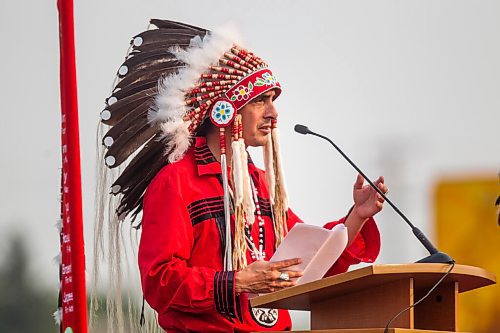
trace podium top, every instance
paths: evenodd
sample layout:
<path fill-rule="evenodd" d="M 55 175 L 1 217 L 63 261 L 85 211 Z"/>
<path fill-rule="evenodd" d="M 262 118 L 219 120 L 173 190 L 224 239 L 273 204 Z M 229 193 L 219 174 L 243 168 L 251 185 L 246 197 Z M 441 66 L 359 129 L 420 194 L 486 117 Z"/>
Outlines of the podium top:
<path fill-rule="evenodd" d="M 407 278 L 414 278 L 416 289 L 428 289 L 440 279 L 450 268 L 449 264 L 414 263 L 410 264 L 395 264 L 373 265 L 308 283 L 289 288 L 272 293 L 259 296 L 251 299 L 251 307 L 277 308 L 299 310 L 310 310 L 310 304 L 316 302 L 350 292 L 367 288 L 390 282 Z M 497 283 L 495 275 L 481 268 L 463 265 L 456 265 L 443 283 L 454 281 L 459 282 L 459 292 L 464 292 Z"/>

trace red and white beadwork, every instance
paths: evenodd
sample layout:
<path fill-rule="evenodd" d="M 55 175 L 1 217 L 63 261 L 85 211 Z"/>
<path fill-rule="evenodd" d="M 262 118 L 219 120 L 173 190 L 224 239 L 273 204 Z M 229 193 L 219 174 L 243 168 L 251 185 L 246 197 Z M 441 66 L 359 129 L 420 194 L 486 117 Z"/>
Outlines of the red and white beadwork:
<path fill-rule="evenodd" d="M 227 98 L 233 102 L 237 110 L 239 110 L 245 106 L 250 100 L 272 89 L 276 89 L 276 98 L 281 92 L 281 86 L 269 68 L 262 68 L 243 78 L 229 89 L 225 94 Z"/>

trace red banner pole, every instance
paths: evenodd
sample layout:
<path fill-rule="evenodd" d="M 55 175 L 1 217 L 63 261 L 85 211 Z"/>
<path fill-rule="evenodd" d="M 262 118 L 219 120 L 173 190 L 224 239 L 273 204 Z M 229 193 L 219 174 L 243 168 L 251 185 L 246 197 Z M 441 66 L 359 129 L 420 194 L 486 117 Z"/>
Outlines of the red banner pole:
<path fill-rule="evenodd" d="M 61 266 L 61 296 L 62 314 L 61 333 L 87 333 L 87 314 L 84 243 L 83 230 L 80 157 L 76 73 L 74 33 L 73 0 L 57 0 L 59 15 L 60 63 L 60 83 L 62 119 L 61 123 L 62 155 L 62 195 Z"/>

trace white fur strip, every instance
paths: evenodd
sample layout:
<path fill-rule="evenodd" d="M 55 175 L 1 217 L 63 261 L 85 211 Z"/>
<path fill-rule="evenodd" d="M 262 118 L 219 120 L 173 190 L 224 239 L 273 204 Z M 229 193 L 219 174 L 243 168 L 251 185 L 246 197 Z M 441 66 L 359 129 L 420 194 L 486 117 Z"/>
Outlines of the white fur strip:
<path fill-rule="evenodd" d="M 251 180 L 248 170 L 248 157 L 247 153 L 243 139 L 240 139 L 241 162 L 242 166 L 243 186 L 243 209 L 246 215 L 247 221 L 251 226 L 255 220 L 255 204 L 253 198 L 251 184 L 250 182 Z"/>
<path fill-rule="evenodd" d="M 278 128 L 274 128 L 272 131 L 273 146 L 274 146 L 276 154 L 277 154 L 276 159 L 277 164 L 275 167 L 277 168 L 279 176 L 279 184 L 281 188 L 283 201 L 284 210 L 287 211 L 288 209 L 288 192 L 286 186 L 284 171 L 282 166 L 280 150 L 280 146 L 279 144 L 280 138 Z"/>
<path fill-rule="evenodd" d="M 234 181 L 234 191 L 235 205 L 238 206 L 242 204 L 243 200 L 243 173 L 241 162 L 241 150 L 239 141 L 232 141 L 232 161 L 233 165 L 232 169 Z"/>
<path fill-rule="evenodd" d="M 274 163 L 273 158 L 272 139 L 272 135 L 268 135 L 267 142 L 264 147 L 264 163 L 266 174 L 266 178 L 270 199 L 270 203 L 274 206 L 275 200 L 275 184 Z"/>

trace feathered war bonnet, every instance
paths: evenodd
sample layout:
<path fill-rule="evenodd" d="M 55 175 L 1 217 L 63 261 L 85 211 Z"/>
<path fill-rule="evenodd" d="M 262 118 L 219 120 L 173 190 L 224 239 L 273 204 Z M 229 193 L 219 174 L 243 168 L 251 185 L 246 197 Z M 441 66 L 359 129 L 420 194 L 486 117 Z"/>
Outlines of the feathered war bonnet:
<path fill-rule="evenodd" d="M 112 94 L 106 101 L 106 107 L 101 113 L 102 123 L 110 127 L 101 140 L 106 150 L 104 157 L 106 166 L 112 169 L 120 166 L 125 167 L 112 184 L 111 192 L 118 200 L 116 214 L 121 221 L 129 214 L 133 219 L 141 212 L 143 195 L 151 180 L 164 165 L 180 160 L 193 143 L 193 138 L 202 123 L 209 120 L 220 129 L 221 161 L 222 170 L 227 170 L 225 128 L 230 126 L 232 138 L 232 164 L 230 180 L 226 172 L 222 172 L 223 180 L 226 226 L 226 238 L 225 269 L 240 269 L 246 266 L 247 241 L 244 231 L 245 224 L 252 224 L 254 220 L 255 204 L 253 194 L 255 190 L 247 166 L 247 154 L 242 135 L 241 116 L 237 113 L 252 99 L 272 89 L 279 95 L 281 88 L 274 75 L 262 59 L 240 46 L 236 38 L 227 30 L 210 32 L 206 30 L 177 22 L 153 19 L 150 23 L 155 27 L 134 37 L 125 61 L 118 70 L 117 81 Z M 286 222 L 287 198 L 279 153 L 278 133 L 274 120 L 272 132 L 264 149 L 264 157 L 271 202 L 272 206 L 277 247 L 287 231 Z M 232 199 L 234 207 L 236 228 L 234 244 L 231 240 L 229 207 Z"/>

